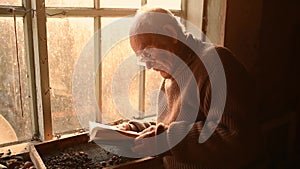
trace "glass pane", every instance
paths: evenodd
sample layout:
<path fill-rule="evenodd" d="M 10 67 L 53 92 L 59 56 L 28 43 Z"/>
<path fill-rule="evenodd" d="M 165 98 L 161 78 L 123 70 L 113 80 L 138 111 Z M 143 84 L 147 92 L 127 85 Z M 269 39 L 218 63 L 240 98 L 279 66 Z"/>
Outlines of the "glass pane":
<path fill-rule="evenodd" d="M 150 116 L 155 115 L 155 117 L 157 113 L 156 110 L 156 104 L 158 91 L 159 91 L 162 80 L 162 78 L 160 75 L 160 73 L 153 70 L 148 70 L 146 71 L 145 90 L 145 109 L 147 113 L 146 116 Z"/>
<path fill-rule="evenodd" d="M 119 33 L 121 32 L 119 28 L 114 27 L 114 24 L 107 27 L 106 26 L 114 21 L 120 18 L 101 18 L 102 32 L 102 53 L 103 51 L 102 71 L 102 119 L 104 123 L 113 121 L 117 120 L 121 118 L 132 118 L 135 114 L 130 108 L 134 109 L 136 112 L 138 109 L 138 100 L 139 96 L 138 85 L 138 79 L 137 75 L 138 67 L 135 62 L 133 64 L 131 58 L 133 58 L 133 52 L 129 44 L 129 40 L 125 39 L 121 40 L 114 44 L 112 41 L 113 37 L 123 38 Z M 112 92 L 113 85 L 116 85 L 119 92 L 125 92 L 125 95 L 129 98 L 122 98 L 120 102 L 116 101 Z M 106 31 L 106 29 L 111 30 L 109 34 Z M 113 80 L 114 78 L 117 79 L 115 84 Z M 122 109 L 118 111 L 118 107 L 122 107 Z M 126 34 L 128 37 L 128 30 Z M 123 29 L 126 29 L 124 25 Z M 117 97 L 121 96 L 117 94 Z M 125 70 L 122 69 L 125 67 Z"/>
<path fill-rule="evenodd" d="M 125 0 L 127 1 L 123 0 L 100 0 L 100 7 L 103 8 L 139 8 L 141 5 L 141 0 Z"/>
<path fill-rule="evenodd" d="M 17 6 L 22 6 L 22 0 L 0 0 L 0 5 L 4 5 Z"/>
<path fill-rule="evenodd" d="M 45 0 L 46 7 L 93 7 L 94 5 L 94 1 L 92 0 Z"/>
<path fill-rule="evenodd" d="M 147 0 L 147 2 L 148 6 L 159 7 L 170 9 L 174 9 L 179 10 L 181 9 L 181 0 Z"/>
<path fill-rule="evenodd" d="M 26 62 L 25 53 L 24 41 L 23 18 L 17 18 L 17 28 L 18 46 L 19 60 L 20 70 L 21 90 L 20 94 L 19 76 L 19 72 L 16 52 L 16 48 L 14 28 L 14 19 L 6 17 L 0 17 L 0 31 L 0 41 L 1 41 L 0 46 L 0 111 L 0 144 L 15 141 L 21 141 L 26 140 L 31 138 L 33 134 L 32 125 L 32 116 L 30 108 L 31 102 L 30 98 L 29 81 Z M 22 101 L 23 109 L 23 114 L 22 116 L 21 101 Z M 22 95 L 22 100 L 20 98 Z"/>
<path fill-rule="evenodd" d="M 74 67 L 79 56 L 81 52 L 92 36 L 94 31 L 93 29 L 94 18 L 47 18 L 48 55 L 49 59 L 50 78 L 51 94 L 51 107 L 53 122 L 54 133 L 60 133 L 74 130 L 78 128 L 82 128 L 73 107 L 72 98 L 72 82 Z"/>

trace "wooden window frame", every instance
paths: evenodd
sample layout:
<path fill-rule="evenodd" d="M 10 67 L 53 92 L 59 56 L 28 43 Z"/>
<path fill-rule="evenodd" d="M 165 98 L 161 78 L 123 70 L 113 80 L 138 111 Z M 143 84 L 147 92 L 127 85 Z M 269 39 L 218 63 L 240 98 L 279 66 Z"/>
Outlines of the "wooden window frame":
<path fill-rule="evenodd" d="M 121 17 L 131 15 L 135 13 L 137 9 L 133 8 L 100 8 L 100 0 L 94 0 L 94 8 L 88 8 L 74 7 L 70 8 L 62 7 L 45 7 L 45 0 L 22 0 L 22 6 L 0 6 L 0 16 L 13 17 L 9 9 L 14 8 L 16 11 L 16 16 L 24 18 L 24 30 L 26 57 L 28 62 L 30 81 L 30 90 L 32 102 L 30 106 L 32 111 L 33 137 L 40 140 L 45 141 L 53 139 L 53 134 L 51 110 L 50 95 L 51 91 L 49 75 L 48 53 L 47 46 L 47 38 L 46 23 L 47 17 L 94 17 L 94 30 L 97 30 L 101 28 L 101 17 Z M 142 71 L 139 76 L 139 90 L 141 91 L 139 95 L 139 110 L 144 113 L 145 107 L 145 71 Z M 186 0 L 181 0 L 181 10 L 170 10 L 176 15 L 186 19 Z M 102 85 L 101 78 L 101 73 L 96 80 L 96 85 L 98 89 L 96 97 L 101 110 L 101 92 L 100 90 Z M 95 38 L 95 44 L 101 44 L 100 36 Z M 99 56 L 101 49 L 97 49 L 95 52 L 95 56 Z M 141 0 L 141 6 L 147 4 L 147 0 Z M 144 118 L 144 114 L 140 114 L 136 117 L 140 119 Z M 98 71 L 101 72 L 103 66 L 99 65 Z M 101 121 L 100 115 L 96 120 Z"/>

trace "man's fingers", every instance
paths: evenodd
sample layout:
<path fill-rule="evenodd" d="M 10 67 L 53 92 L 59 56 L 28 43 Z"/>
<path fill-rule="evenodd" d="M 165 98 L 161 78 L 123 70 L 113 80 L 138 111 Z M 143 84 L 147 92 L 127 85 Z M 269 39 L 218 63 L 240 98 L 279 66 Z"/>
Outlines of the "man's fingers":
<path fill-rule="evenodd" d="M 154 132 L 153 131 L 149 131 L 149 132 L 144 133 L 135 138 L 135 141 L 134 139 L 136 146 L 138 144 L 142 144 L 145 138 L 148 138 L 154 136 Z"/>
<path fill-rule="evenodd" d="M 139 133 L 141 134 L 134 140 L 144 139 L 143 138 L 153 137 L 155 135 L 155 131 L 153 129 L 152 131 L 148 131 L 143 133 Z"/>
<path fill-rule="evenodd" d="M 130 124 L 135 127 L 137 132 L 139 132 L 145 130 L 147 128 L 147 124 L 146 126 L 143 122 L 136 121 L 132 120 L 134 121 L 129 121 L 129 125 Z"/>
<path fill-rule="evenodd" d="M 156 127 L 152 125 L 152 126 L 149 127 L 141 132 L 140 133 L 141 135 L 148 132 L 155 131 L 155 129 Z"/>
<path fill-rule="evenodd" d="M 116 127 L 120 129 L 121 130 L 131 130 L 130 125 L 127 123 L 123 123 L 116 126 Z"/>

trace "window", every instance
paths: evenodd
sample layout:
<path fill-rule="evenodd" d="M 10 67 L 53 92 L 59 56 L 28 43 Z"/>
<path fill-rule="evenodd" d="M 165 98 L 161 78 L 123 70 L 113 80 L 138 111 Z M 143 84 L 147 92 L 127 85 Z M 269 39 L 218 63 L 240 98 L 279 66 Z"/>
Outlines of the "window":
<path fill-rule="evenodd" d="M 36 1 L 37 10 L 32 10 L 31 0 L 10 0 L 0 0 L 0 28 L 5 31 L 0 32 L 0 67 L 0 92 L 1 116 L 16 133 L 16 139 L 5 142 L 0 141 L 0 145 L 10 142 L 30 140 L 33 135 L 40 133 L 43 139 L 50 135 L 73 132 L 83 127 L 78 119 L 74 108 L 72 94 L 72 84 L 74 68 L 85 46 L 98 30 L 121 18 L 135 13 L 137 9 L 146 4 L 153 6 L 159 5 L 157 0 L 130 0 L 126 1 L 120 0 L 45 0 L 45 8 L 43 8 L 43 1 Z M 110 122 L 125 117 L 115 107 L 111 93 L 111 85 L 115 72 L 120 64 L 134 54 L 129 45 L 128 39 L 123 39 L 110 48 L 101 64 L 96 76 L 101 78 L 97 91 L 99 95 L 99 108 L 103 112 L 102 116 L 103 122 Z M 160 75 L 147 70 L 138 73 L 132 78 L 129 87 L 129 101 L 135 110 L 148 111 L 151 105 L 150 100 L 151 92 L 160 86 Z M 183 15 L 184 13 L 181 8 L 181 0 L 167 0 L 161 5 L 170 9 L 177 15 Z M 103 35 L 98 49 L 94 48 L 95 51 L 100 49 L 111 40 Z M 43 12 L 47 14 L 46 21 L 40 20 L 35 25 L 35 19 Z M 132 114 L 128 111 L 126 117 L 139 118 L 141 114 Z M 50 89 L 45 89 L 48 83 Z M 154 116 L 151 113 L 144 116 Z M 44 123 L 50 117 L 51 121 Z M 16 18 L 16 26 L 15 26 L 14 18 Z M 82 100 L 88 104 L 88 100 Z M 11 9 L 16 9 L 13 13 Z M 17 60 L 17 50 L 19 59 Z M 46 32 L 42 33 L 44 28 Z"/>
<path fill-rule="evenodd" d="M 52 121 L 53 129 L 54 133 L 61 133 L 74 130 L 82 127 L 81 126 L 77 119 L 76 113 L 74 110 L 72 100 L 72 86 L 73 74 L 74 66 L 84 46 L 87 42 L 93 35 L 93 18 L 47 18 L 47 37 L 48 47 L 49 69 L 50 80 L 51 94 L 50 96 L 51 100 L 51 109 Z"/>
<path fill-rule="evenodd" d="M 103 8 L 137 8 L 141 7 L 141 1 L 139 0 L 129 0 L 125 1 L 117 0 L 101 0 L 100 3 L 100 7 Z"/>
<path fill-rule="evenodd" d="M 180 10 L 181 8 L 181 0 L 162 0 L 164 1 L 160 0 L 147 0 L 148 5 L 151 6 L 157 6 L 165 8 Z"/>
<path fill-rule="evenodd" d="M 102 37 L 102 41 L 101 48 L 105 50 L 107 47 L 103 46 L 109 44 L 113 44 L 113 46 L 109 46 L 110 50 L 103 55 L 102 68 L 101 73 L 102 71 L 102 86 L 101 91 L 102 105 L 101 109 L 102 115 L 102 120 L 105 124 L 105 122 L 111 122 L 130 115 L 125 113 L 130 113 L 128 112 L 124 112 L 120 113 L 115 105 L 112 92 L 112 88 L 113 78 L 116 72 L 120 66 L 127 58 L 132 52 L 130 48 L 128 39 L 119 41 L 118 43 L 113 43 L 111 37 L 114 35 L 104 35 L 108 32 L 103 30 L 110 24 L 114 22 L 119 20 L 120 18 L 103 17 L 101 19 L 101 23 L 102 32 L 101 30 Z M 129 92 L 130 102 L 135 109 L 138 110 L 138 104 L 139 106 L 138 100 L 139 96 L 138 79 L 134 78 L 129 86 Z M 126 86 L 118 85 L 118 87 L 121 87 L 123 91 L 127 90 Z M 125 71 L 121 79 L 128 77 Z M 116 32 L 111 34 L 117 34 Z M 107 51 L 102 51 L 105 52 Z M 121 82 L 122 84 L 122 79 Z"/>
<path fill-rule="evenodd" d="M 0 5 L 15 6 L 21 6 L 22 4 L 22 0 L 1 0 L 0 3 Z"/>
<path fill-rule="evenodd" d="M 9 142 L 29 140 L 33 134 L 31 102 L 30 83 L 27 55 L 25 50 L 23 17 L 10 14 L 6 17 L 0 17 L 0 29 L 2 30 L 0 33 L 0 104 L 0 117 L 1 125 L 0 144 L 4 144 Z M 21 5 L 21 1 L 5 0 L 0 0 L 0 4 L 8 5 L 4 9 L 8 10 L 11 5 Z"/>
<path fill-rule="evenodd" d="M 93 0 L 71 0 L 73 1 L 67 0 L 45 0 L 45 5 L 48 7 L 88 7 L 92 8 L 94 4 Z"/>

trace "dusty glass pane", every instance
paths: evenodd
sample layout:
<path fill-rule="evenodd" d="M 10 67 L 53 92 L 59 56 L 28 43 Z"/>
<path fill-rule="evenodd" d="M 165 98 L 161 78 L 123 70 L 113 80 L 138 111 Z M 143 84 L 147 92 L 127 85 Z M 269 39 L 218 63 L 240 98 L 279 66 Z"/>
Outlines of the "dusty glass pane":
<path fill-rule="evenodd" d="M 22 6 L 22 0 L 0 0 L 0 5 L 4 5 L 17 6 Z"/>
<path fill-rule="evenodd" d="M 0 44 L 0 111 L 0 144 L 15 141 L 21 141 L 26 140 L 31 138 L 33 133 L 32 126 L 31 114 L 30 105 L 31 104 L 29 86 L 28 68 L 26 62 L 26 58 L 24 44 L 23 18 L 17 18 L 17 26 L 18 48 L 20 68 L 21 88 L 21 94 L 19 87 L 18 64 L 17 59 L 15 38 L 14 27 L 14 19 L 6 17 L 0 17 L 0 39 L 1 43 Z M 20 96 L 22 96 L 23 114 L 22 116 L 21 101 Z"/>
<path fill-rule="evenodd" d="M 46 7 L 93 7 L 94 3 L 94 1 L 92 0 L 45 0 L 45 3 Z"/>
<path fill-rule="evenodd" d="M 139 95 L 138 86 L 138 79 L 135 75 L 131 76 L 130 73 L 137 71 L 138 67 L 130 58 L 133 58 L 133 52 L 129 45 L 129 40 L 125 38 L 113 44 L 112 40 L 114 36 L 122 36 L 117 33 L 121 29 L 112 27 L 108 30 L 113 30 L 108 34 L 102 30 L 102 46 L 101 46 L 103 50 L 107 48 L 110 50 L 106 51 L 103 51 L 102 72 L 102 118 L 104 123 L 113 121 L 122 118 L 132 118 L 135 112 L 130 110 L 131 108 L 137 111 L 138 109 L 138 93 Z M 106 26 L 119 18 L 101 18 L 102 28 L 107 28 Z M 127 97 L 120 99 L 121 103 L 116 100 L 115 97 L 119 97 L 122 95 L 117 92 L 124 92 Z M 113 85 L 116 85 L 118 91 L 113 95 Z M 111 45 L 108 47 L 103 47 L 109 44 Z M 118 107 L 123 107 L 119 111 Z M 112 81 L 115 77 L 116 81 Z M 127 64 L 127 66 L 123 66 Z"/>
<path fill-rule="evenodd" d="M 53 122 L 54 133 L 60 133 L 74 130 L 82 127 L 78 121 L 76 113 L 75 113 L 72 101 L 72 82 L 74 67 L 79 56 L 81 52 L 92 36 L 93 34 L 93 18 L 47 18 L 47 29 L 49 66 L 50 72 L 51 100 L 51 107 Z"/>
<path fill-rule="evenodd" d="M 173 9 L 180 10 L 181 8 L 181 0 L 147 0 L 147 4 L 150 6 L 161 7 L 169 9 Z"/>
<path fill-rule="evenodd" d="M 100 7 L 103 8 L 139 8 L 141 5 L 141 0 L 125 0 L 127 1 L 123 0 L 100 0 Z"/>
<path fill-rule="evenodd" d="M 162 80 L 162 78 L 159 73 L 153 70 L 146 70 L 145 90 L 145 109 L 147 113 L 146 116 L 150 116 L 155 115 L 157 114 L 156 110 L 156 106 L 157 96 Z"/>

